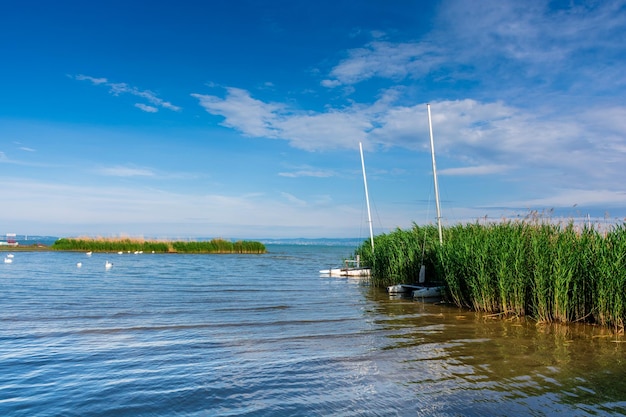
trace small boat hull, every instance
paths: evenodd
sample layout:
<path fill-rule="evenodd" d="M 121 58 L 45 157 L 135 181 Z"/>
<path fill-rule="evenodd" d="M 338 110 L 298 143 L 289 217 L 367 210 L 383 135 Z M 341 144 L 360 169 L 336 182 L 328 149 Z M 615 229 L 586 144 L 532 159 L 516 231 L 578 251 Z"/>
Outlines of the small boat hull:
<path fill-rule="evenodd" d="M 387 287 L 387 292 L 391 294 L 408 294 L 415 290 L 419 290 L 417 289 L 424 288 L 422 286 L 406 284 L 395 284 L 397 285 L 392 285 Z"/>
<path fill-rule="evenodd" d="M 406 295 L 411 294 L 412 297 L 416 299 L 438 299 L 442 298 L 443 294 L 443 286 L 427 286 L 421 285 L 399 284 L 395 285 L 389 286 L 387 288 L 387 292 L 392 295 Z"/>
<path fill-rule="evenodd" d="M 332 268 L 330 269 L 320 270 L 319 273 L 325 275 L 335 276 L 342 277 L 369 277 L 372 271 L 368 268 Z"/>
<path fill-rule="evenodd" d="M 349 268 L 343 271 L 344 276 L 353 277 L 365 277 L 370 276 L 370 269 L 368 268 Z"/>
<path fill-rule="evenodd" d="M 439 286 L 435 286 L 431 287 L 423 287 L 419 289 L 412 291 L 413 298 L 418 299 L 440 299 L 443 295 L 443 287 Z"/>

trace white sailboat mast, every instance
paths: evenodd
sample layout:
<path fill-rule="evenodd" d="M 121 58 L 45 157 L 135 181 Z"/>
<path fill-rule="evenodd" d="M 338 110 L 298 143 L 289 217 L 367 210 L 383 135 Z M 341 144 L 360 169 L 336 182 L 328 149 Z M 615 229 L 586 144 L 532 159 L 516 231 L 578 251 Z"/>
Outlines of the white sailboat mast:
<path fill-rule="evenodd" d="M 438 229 L 440 244 L 443 244 L 442 230 L 441 219 L 441 213 L 439 195 L 438 181 L 437 176 L 435 155 L 434 146 L 433 132 L 431 114 L 430 108 L 430 104 L 427 104 L 428 113 L 428 117 L 430 136 L 430 144 L 432 160 L 432 165 L 434 181 L 435 196 L 436 202 L 437 219 Z"/>
<path fill-rule="evenodd" d="M 374 245 L 373 228 L 371 216 L 369 199 L 367 181 L 363 153 L 362 144 L 363 143 L 359 142 L 360 154 L 361 158 L 363 178 L 365 190 L 366 202 L 367 206 L 368 218 L 369 227 L 372 252 L 374 251 Z"/>

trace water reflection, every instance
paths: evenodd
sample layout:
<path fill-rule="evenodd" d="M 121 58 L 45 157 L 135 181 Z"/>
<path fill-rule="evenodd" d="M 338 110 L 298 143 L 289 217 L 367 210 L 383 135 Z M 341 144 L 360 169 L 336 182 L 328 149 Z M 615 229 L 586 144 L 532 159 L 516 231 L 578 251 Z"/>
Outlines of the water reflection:
<path fill-rule="evenodd" d="M 600 327 L 585 325 L 540 324 L 525 318 L 504 319 L 499 316 L 475 313 L 447 305 L 416 302 L 411 300 L 390 298 L 384 291 L 372 288 L 365 295 L 374 302 L 379 325 L 386 332 L 388 343 L 383 349 L 400 355 L 408 384 L 413 384 L 418 398 L 426 395 L 448 405 L 430 412 L 454 411 L 466 414 L 494 413 L 494 404 L 501 402 L 503 408 L 495 410 L 502 415 L 530 409 L 545 410 L 546 414 L 576 412 L 593 414 L 626 414 L 626 371 L 625 338 Z M 468 400 L 471 405 L 461 403 Z"/>

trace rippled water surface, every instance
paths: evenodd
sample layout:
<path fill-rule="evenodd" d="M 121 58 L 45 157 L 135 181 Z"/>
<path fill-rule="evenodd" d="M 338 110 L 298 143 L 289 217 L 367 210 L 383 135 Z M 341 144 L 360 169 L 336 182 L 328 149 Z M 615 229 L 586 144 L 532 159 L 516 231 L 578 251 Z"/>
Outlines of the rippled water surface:
<path fill-rule="evenodd" d="M 320 277 L 317 270 L 335 264 L 351 250 L 345 247 L 268 245 L 268 255 L 133 255 L 36 252 L 17 252 L 12 264 L 0 264 L 0 415 L 5 416 L 341 416 L 626 415 L 626 359 L 624 338 L 590 326 L 540 326 L 530 322 L 504 320 L 444 306 L 390 298 L 386 293 L 354 280 Z M 105 259 L 115 264 L 105 271 Z"/>

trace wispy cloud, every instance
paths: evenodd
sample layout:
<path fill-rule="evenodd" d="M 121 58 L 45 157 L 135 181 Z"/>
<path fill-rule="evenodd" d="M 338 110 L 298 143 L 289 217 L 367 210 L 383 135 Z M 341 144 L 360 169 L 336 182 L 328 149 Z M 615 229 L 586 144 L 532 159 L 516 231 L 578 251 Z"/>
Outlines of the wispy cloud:
<path fill-rule="evenodd" d="M 330 71 L 331 78 L 326 79 L 321 82 L 324 87 L 335 87 L 345 84 L 354 84 L 375 77 L 387 78 L 398 81 L 410 76 L 415 77 L 425 74 L 440 66 L 445 62 L 444 53 L 437 47 L 429 43 L 395 43 L 383 41 L 373 41 L 360 48 L 354 49 L 348 52 L 348 57 L 341 62 Z"/>
<path fill-rule="evenodd" d="M 281 196 L 289 203 L 293 205 L 300 206 L 302 207 L 307 205 L 306 201 L 302 200 L 291 194 L 286 192 L 280 192 Z"/>
<path fill-rule="evenodd" d="M 108 167 L 97 169 L 96 172 L 101 175 L 107 176 L 122 177 L 154 177 L 156 174 L 152 170 L 145 168 L 139 168 L 123 166 L 115 166 L 113 167 Z"/>
<path fill-rule="evenodd" d="M 538 96 L 545 100 L 563 100 L 563 94 L 589 95 L 591 91 L 608 92 L 626 88 L 626 69 L 621 58 L 626 52 L 626 46 L 621 40 L 626 29 L 625 5 L 623 0 L 563 4 L 541 1 L 528 4 L 510 0 L 483 1 L 477 4 L 460 0 L 447 0 L 440 3 L 433 31 L 418 40 L 394 42 L 380 38 L 346 52 L 346 57 L 331 69 L 321 84 L 329 88 L 356 84 L 374 78 L 391 80 L 395 82 L 427 79 L 441 86 L 463 85 L 458 91 L 467 91 L 468 81 L 477 87 L 478 94 L 485 95 L 495 91 L 500 98 L 506 97 L 533 106 Z M 561 91 L 560 95 L 546 94 L 553 86 Z M 530 82 L 533 87 L 530 91 L 527 87 Z"/>
<path fill-rule="evenodd" d="M 281 172 L 277 175 L 284 177 L 295 178 L 305 177 L 326 178 L 334 176 L 335 174 L 334 172 L 327 170 L 317 170 L 309 168 L 304 168 L 306 169 L 302 169 L 289 172 Z"/>
<path fill-rule="evenodd" d="M 219 115 L 225 118 L 223 125 L 239 130 L 243 133 L 250 136 L 274 138 L 278 136 L 279 132 L 276 126 L 276 122 L 286 110 L 283 105 L 263 102 L 259 100 L 252 98 L 247 91 L 237 88 L 227 88 L 227 98 L 223 99 L 216 96 L 197 94 L 191 94 L 191 96 L 199 100 L 201 106 L 208 112 L 215 115 Z"/>
<path fill-rule="evenodd" d="M 481 166 L 476 166 L 456 168 L 450 168 L 437 171 L 439 175 L 450 176 L 468 176 L 487 175 L 499 173 L 502 173 L 510 169 L 510 167 L 505 165 L 485 165 Z"/>
<path fill-rule="evenodd" d="M 582 109 L 562 114 L 547 114 L 497 102 L 482 102 L 470 99 L 433 101 L 433 123 L 438 153 L 458 161 L 459 166 L 442 172 L 451 175 L 490 175 L 506 173 L 508 167 L 522 166 L 531 170 L 526 175 L 529 180 L 544 181 L 550 176 L 549 181 L 563 185 L 579 178 L 595 184 L 617 184 L 622 172 L 621 162 L 626 155 L 626 127 L 620 114 L 624 114 L 622 108 Z M 358 142 L 379 144 L 384 147 L 399 147 L 414 150 L 428 151 L 428 129 L 425 103 L 409 106 L 400 105 L 393 97 L 385 97 L 369 105 L 356 103 L 340 109 L 330 109 L 325 112 L 305 112 L 289 108 L 286 104 L 265 103 L 250 96 L 248 92 L 238 89 L 229 89 L 225 97 L 194 94 L 208 113 L 224 116 L 224 125 L 238 130 L 250 136 L 287 140 L 295 147 L 311 151 L 328 149 L 355 148 Z M 282 172 L 281 176 L 315 175 L 316 171 Z M 603 124 L 592 118 L 595 112 L 601 112 Z M 555 171 L 568 172 L 568 177 L 552 175 Z M 607 127 L 612 133 L 607 136 Z"/>
<path fill-rule="evenodd" d="M 97 78 L 80 74 L 73 77 L 77 80 L 82 81 L 90 81 L 92 84 L 97 85 L 104 84 L 108 82 L 109 81 L 105 78 Z"/>
<path fill-rule="evenodd" d="M 136 107 L 144 111 L 149 113 L 153 113 L 158 112 L 158 108 L 140 103 L 136 103 L 135 106 Z"/>
<path fill-rule="evenodd" d="M 116 95 L 129 94 L 147 100 L 152 106 L 140 103 L 135 104 L 135 107 L 147 112 L 157 112 L 159 107 L 175 111 L 180 111 L 182 108 L 162 99 L 155 93 L 149 90 L 141 90 L 136 87 L 131 86 L 126 83 L 117 83 L 111 82 L 106 78 L 98 78 L 81 74 L 71 77 L 80 81 L 88 81 L 95 85 L 104 85 L 108 87 L 111 94 Z"/>
<path fill-rule="evenodd" d="M 212 95 L 192 94 L 193 97 L 198 99 L 200 104 L 208 113 L 224 117 L 223 125 L 238 130 L 247 136 L 289 140 L 294 147 L 308 150 L 325 149 L 338 147 L 352 147 L 360 140 L 364 140 L 366 131 L 372 127 L 369 121 L 369 115 L 356 109 L 330 110 L 325 113 L 308 112 L 289 108 L 286 104 L 266 103 L 252 97 L 248 91 L 236 88 L 227 88 L 225 98 Z"/>

